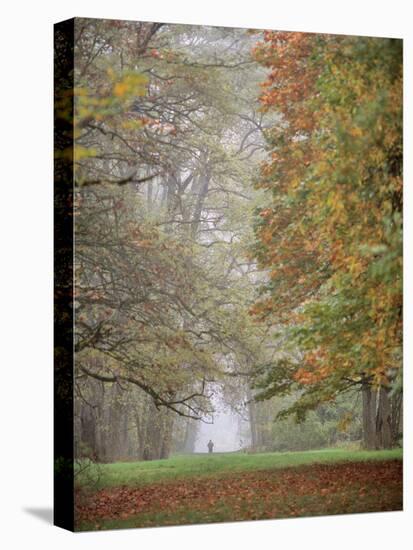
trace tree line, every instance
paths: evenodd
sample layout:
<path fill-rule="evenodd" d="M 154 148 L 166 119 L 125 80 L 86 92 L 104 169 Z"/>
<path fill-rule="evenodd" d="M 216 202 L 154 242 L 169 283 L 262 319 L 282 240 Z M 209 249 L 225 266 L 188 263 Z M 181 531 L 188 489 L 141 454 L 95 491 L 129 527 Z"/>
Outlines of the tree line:
<path fill-rule="evenodd" d="M 311 445 L 308 433 L 319 433 L 319 445 L 363 437 L 366 448 L 394 446 L 400 431 L 401 391 L 401 62 L 399 41 L 148 23 L 78 19 L 75 25 L 75 313 L 76 439 L 78 456 L 89 455 L 100 461 L 165 458 L 172 452 L 193 451 L 200 421 L 213 421 L 212 395 L 217 392 L 250 422 L 252 448 L 289 447 L 277 425 L 297 430 L 297 447 Z M 293 428 L 291 413 L 312 429 Z M 273 423 L 275 413 L 285 420 Z M 360 389 L 363 403 L 356 400 Z"/>

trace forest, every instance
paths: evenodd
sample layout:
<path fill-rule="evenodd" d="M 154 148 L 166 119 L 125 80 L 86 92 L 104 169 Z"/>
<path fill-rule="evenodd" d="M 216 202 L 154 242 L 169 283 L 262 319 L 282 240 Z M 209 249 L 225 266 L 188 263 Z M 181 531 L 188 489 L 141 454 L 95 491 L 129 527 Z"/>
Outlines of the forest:
<path fill-rule="evenodd" d="M 402 41 L 398 39 L 94 19 L 75 19 L 74 178 L 75 447 L 79 526 L 84 529 L 401 509 L 402 403 L 402 208 L 402 110 L 403 88 Z M 286 494 L 293 466 L 299 478 L 297 495 Z M 192 503 L 190 515 L 173 516 L 186 497 Z M 60 97 L 58 115 L 65 119 L 70 96 Z M 196 503 L 208 494 L 214 514 Z M 263 496 L 257 505 L 250 493 L 259 487 Z M 389 489 L 377 494 L 377 480 Z M 316 503 L 305 500 L 309 494 L 320 496 Z M 165 515 L 150 515 L 151 506 Z M 214 443 L 213 453 L 208 453 L 208 439 Z M 270 469 L 274 478 L 259 477 Z"/>

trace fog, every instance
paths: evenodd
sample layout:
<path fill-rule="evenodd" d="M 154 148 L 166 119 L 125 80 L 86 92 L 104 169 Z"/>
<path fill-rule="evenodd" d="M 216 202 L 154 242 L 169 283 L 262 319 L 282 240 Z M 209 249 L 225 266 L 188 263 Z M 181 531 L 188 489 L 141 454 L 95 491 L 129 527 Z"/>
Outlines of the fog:
<path fill-rule="evenodd" d="M 249 422 L 239 414 L 234 412 L 217 399 L 215 403 L 216 412 L 213 417 L 213 423 L 200 423 L 194 450 L 197 453 L 208 453 L 207 445 L 210 439 L 214 444 L 214 452 L 235 452 L 250 445 L 250 431 Z"/>

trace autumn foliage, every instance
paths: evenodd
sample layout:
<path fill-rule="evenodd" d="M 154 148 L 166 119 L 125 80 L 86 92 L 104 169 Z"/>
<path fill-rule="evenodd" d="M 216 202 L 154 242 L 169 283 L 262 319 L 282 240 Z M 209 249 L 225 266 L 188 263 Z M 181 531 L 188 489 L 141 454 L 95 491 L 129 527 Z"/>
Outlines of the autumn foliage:
<path fill-rule="evenodd" d="M 261 102 L 263 110 L 277 113 L 279 122 L 266 132 L 270 159 L 262 165 L 261 176 L 257 185 L 267 191 L 267 202 L 257 213 L 255 254 L 260 266 L 268 271 L 269 279 L 251 313 L 270 324 L 284 326 L 290 340 L 298 344 L 301 354 L 290 361 L 288 369 L 274 362 L 260 382 L 263 397 L 270 397 L 286 384 L 304 390 L 292 411 L 299 414 L 353 386 L 367 384 L 370 389 L 400 387 L 402 320 L 402 68 L 401 41 L 397 40 L 269 31 L 255 49 L 255 58 L 269 69 L 268 78 L 262 85 Z"/>

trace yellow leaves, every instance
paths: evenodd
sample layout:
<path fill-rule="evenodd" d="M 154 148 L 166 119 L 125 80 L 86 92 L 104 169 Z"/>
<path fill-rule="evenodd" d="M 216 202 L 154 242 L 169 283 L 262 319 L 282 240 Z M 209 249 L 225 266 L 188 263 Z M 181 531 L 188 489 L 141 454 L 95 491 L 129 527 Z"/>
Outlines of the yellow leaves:
<path fill-rule="evenodd" d="M 113 92 L 115 96 L 120 97 L 126 94 L 128 87 L 126 83 L 124 82 L 120 82 L 114 85 Z"/>
<path fill-rule="evenodd" d="M 268 35 L 272 52 L 259 47 L 261 58 L 271 70 L 267 81 L 262 86 L 261 100 L 267 109 L 274 106 L 282 116 L 281 128 L 268 129 L 269 152 L 266 163 L 261 167 L 262 187 L 271 190 L 271 199 L 259 220 L 257 233 L 262 245 L 259 249 L 261 266 L 268 269 L 271 299 L 252 310 L 270 322 L 288 323 L 304 356 L 290 377 L 301 386 L 304 393 L 313 391 L 312 384 L 325 388 L 338 387 L 344 378 L 353 379 L 368 371 L 380 383 L 387 383 L 385 373 L 400 363 L 401 335 L 401 247 L 402 171 L 402 86 L 393 73 L 401 68 L 401 56 L 394 57 L 385 42 L 358 39 L 334 38 L 324 41 L 314 57 L 288 36 L 280 41 L 279 35 Z M 338 429 L 346 430 L 351 419 L 344 417 Z M 304 307 L 310 294 L 314 303 L 313 307 Z M 347 44 L 348 55 L 342 55 L 342 48 Z M 392 56 L 390 72 L 386 55 Z M 302 320 L 293 314 L 300 310 Z"/>
<path fill-rule="evenodd" d="M 349 129 L 349 133 L 352 137 L 356 137 L 356 138 L 364 136 L 363 135 L 363 129 L 357 126 L 353 126 L 353 127 Z"/>
<path fill-rule="evenodd" d="M 114 84 L 113 89 L 113 95 L 118 98 L 123 98 L 133 96 L 141 96 L 145 95 L 146 91 L 146 87 L 148 80 L 144 75 L 137 73 L 130 72 L 125 74 L 122 79 Z"/>
<path fill-rule="evenodd" d="M 73 94 L 75 97 L 79 97 L 83 96 L 84 97 L 89 95 L 90 94 L 89 90 L 85 87 L 74 87 L 73 90 Z"/>
<path fill-rule="evenodd" d="M 106 96 L 100 96 L 85 88 L 75 88 L 75 96 L 74 127 L 75 139 L 80 136 L 82 127 L 88 120 L 101 120 L 110 112 L 111 98 Z"/>
<path fill-rule="evenodd" d="M 119 104 L 131 100 L 136 97 L 145 95 L 148 80 L 145 75 L 135 72 L 128 72 L 120 76 L 116 74 L 114 69 L 107 70 L 107 80 L 104 85 L 95 90 L 89 89 L 85 87 L 78 87 L 74 88 L 73 93 L 75 101 L 75 118 L 74 122 L 76 137 L 79 137 L 79 130 L 84 123 L 92 120 L 97 121 L 102 121 L 119 114 Z M 136 129 L 141 127 L 142 123 L 136 121 L 126 123 L 127 129 Z"/>
<path fill-rule="evenodd" d="M 92 158 L 96 156 L 98 151 L 94 148 L 87 148 L 82 146 L 78 144 L 75 144 L 74 151 L 74 158 L 75 162 L 77 162 L 83 159 L 88 158 Z"/>
<path fill-rule="evenodd" d="M 347 259 L 347 267 L 349 271 L 354 277 L 358 277 L 364 270 L 365 268 L 364 264 L 360 259 L 353 256 L 352 256 Z"/>
<path fill-rule="evenodd" d="M 327 205 L 331 207 L 335 212 L 341 212 L 344 208 L 343 198 L 340 192 L 335 188 L 328 194 L 327 201 L 326 200 Z"/>
<path fill-rule="evenodd" d="M 121 125 L 123 129 L 131 130 L 135 130 L 140 129 L 144 126 L 144 122 L 142 120 L 136 119 L 127 119 L 129 120 L 122 121 Z"/>

